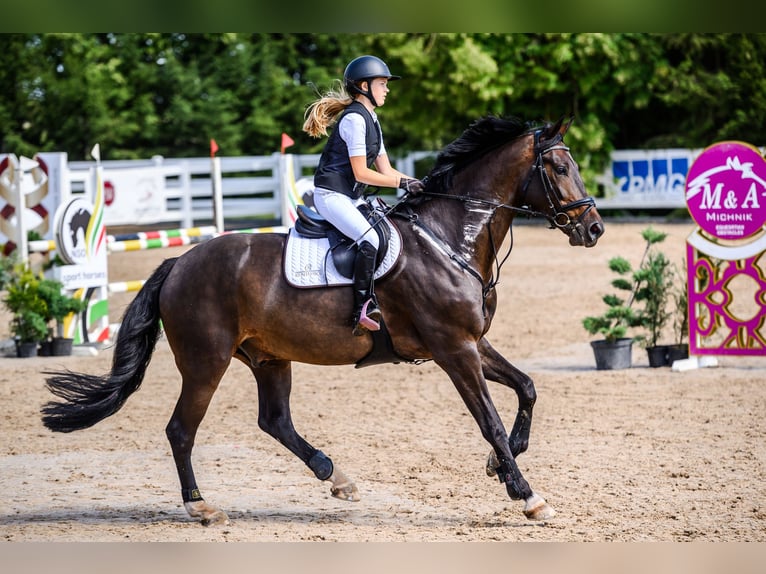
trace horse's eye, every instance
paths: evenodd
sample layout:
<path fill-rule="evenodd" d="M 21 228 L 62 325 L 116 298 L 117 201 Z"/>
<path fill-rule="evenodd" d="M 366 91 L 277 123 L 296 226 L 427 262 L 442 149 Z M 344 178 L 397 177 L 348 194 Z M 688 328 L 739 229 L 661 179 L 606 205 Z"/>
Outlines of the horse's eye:
<path fill-rule="evenodd" d="M 555 168 L 556 173 L 560 175 L 567 175 L 568 171 L 568 167 L 565 165 L 557 165 Z"/>

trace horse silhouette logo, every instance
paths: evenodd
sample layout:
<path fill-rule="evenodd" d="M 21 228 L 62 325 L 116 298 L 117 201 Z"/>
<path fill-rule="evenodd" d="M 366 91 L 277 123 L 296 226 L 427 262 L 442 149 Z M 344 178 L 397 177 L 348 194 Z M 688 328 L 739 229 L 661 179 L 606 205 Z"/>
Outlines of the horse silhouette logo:
<path fill-rule="evenodd" d="M 85 236 L 89 222 L 92 214 L 84 208 L 80 208 L 72 215 L 68 225 L 71 236 L 71 239 L 73 247 L 78 247 L 80 235 L 80 229 L 82 232 L 83 243 L 85 240 Z"/>
<path fill-rule="evenodd" d="M 68 264 L 86 264 L 90 257 L 88 246 L 89 241 L 88 231 L 93 211 L 93 205 L 84 198 L 78 197 L 61 206 L 60 210 L 57 214 L 56 237 L 59 253 L 64 261 Z"/>

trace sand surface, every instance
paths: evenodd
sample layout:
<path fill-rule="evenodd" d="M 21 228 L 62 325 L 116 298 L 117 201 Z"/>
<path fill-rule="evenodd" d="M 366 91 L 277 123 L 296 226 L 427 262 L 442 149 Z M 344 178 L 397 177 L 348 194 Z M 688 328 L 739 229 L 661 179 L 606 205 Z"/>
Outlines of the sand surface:
<path fill-rule="evenodd" d="M 63 368 L 100 374 L 109 369 L 112 351 L 104 349 L 96 356 L 0 358 L 0 489 L 6 496 L 0 511 L 0 541 L 377 541 L 766 541 L 766 357 L 719 357 L 719 367 L 676 373 L 667 368 L 649 369 L 645 349 L 635 346 L 631 370 L 597 371 L 581 317 L 602 311 L 601 295 L 611 290 L 607 260 L 618 253 L 637 263 L 643 248 L 640 233 L 645 223 L 609 223 L 606 234 L 594 249 L 571 248 L 562 234 L 531 223 L 514 227 L 514 250 L 500 277 L 498 312 L 488 337 L 496 349 L 533 377 L 539 394 L 529 449 L 517 461 L 528 482 L 558 511 L 554 520 L 530 523 L 522 514 L 522 503 L 509 500 L 503 485 L 485 475 L 484 466 L 489 449 L 445 373 L 431 363 L 354 368 L 294 365 L 293 414 L 297 429 L 357 483 L 363 499 L 358 503 L 341 502 L 297 459 L 257 427 L 257 390 L 248 370 L 235 361 L 223 380 L 197 436 L 194 467 L 205 498 L 229 513 L 230 525 L 206 528 L 188 517 L 182 505 L 176 473 L 164 431 L 181 385 L 166 341 L 159 342 L 143 386 L 117 414 L 92 428 L 67 435 L 51 433 L 40 424 L 39 407 L 50 399 L 41 370 Z M 110 281 L 142 279 L 164 258 L 186 250 L 181 248 L 110 255 Z M 691 224 L 653 224 L 670 234 L 662 248 L 670 258 L 680 263 Z M 512 390 L 493 384 L 492 397 L 509 428 L 518 404 Z M 113 297 L 110 310 L 116 322 L 130 294 Z"/>

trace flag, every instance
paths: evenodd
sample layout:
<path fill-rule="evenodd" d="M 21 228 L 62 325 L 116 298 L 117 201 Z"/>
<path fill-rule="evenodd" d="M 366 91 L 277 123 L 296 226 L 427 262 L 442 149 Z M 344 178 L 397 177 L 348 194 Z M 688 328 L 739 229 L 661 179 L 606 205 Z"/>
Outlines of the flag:
<path fill-rule="evenodd" d="M 286 148 L 291 146 L 295 143 L 293 139 L 288 135 L 286 133 L 282 133 L 281 148 L 281 153 L 284 154 Z"/>
<path fill-rule="evenodd" d="M 210 150 L 211 158 L 216 156 L 215 155 L 219 149 L 218 145 L 214 139 L 210 139 Z"/>

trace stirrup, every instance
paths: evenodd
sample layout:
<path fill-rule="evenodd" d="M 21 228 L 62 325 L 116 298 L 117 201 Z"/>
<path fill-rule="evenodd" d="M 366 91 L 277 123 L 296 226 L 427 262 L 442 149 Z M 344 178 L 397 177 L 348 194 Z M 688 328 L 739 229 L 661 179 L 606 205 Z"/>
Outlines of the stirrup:
<path fill-rule="evenodd" d="M 356 336 L 361 336 L 367 331 L 376 331 L 380 330 L 380 325 L 378 321 L 381 317 L 381 313 L 379 309 L 372 299 L 368 299 L 364 304 L 361 309 L 354 328 L 353 333 Z M 372 303 L 373 307 L 367 315 L 368 306 Z"/>

